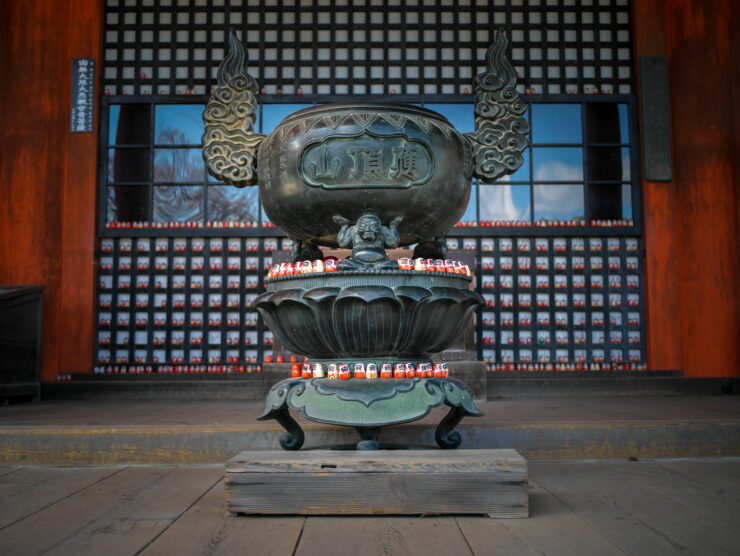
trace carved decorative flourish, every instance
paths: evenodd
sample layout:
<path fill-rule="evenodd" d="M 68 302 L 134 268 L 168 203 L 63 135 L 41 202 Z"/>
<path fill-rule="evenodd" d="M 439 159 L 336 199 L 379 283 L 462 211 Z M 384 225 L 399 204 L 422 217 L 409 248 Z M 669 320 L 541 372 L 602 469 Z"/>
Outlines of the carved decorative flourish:
<path fill-rule="evenodd" d="M 230 50 L 219 66 L 217 88 L 209 100 L 203 114 L 205 129 L 202 139 L 203 145 L 203 156 L 210 174 L 221 181 L 240 187 L 257 183 L 257 171 L 256 167 L 257 151 L 265 136 L 254 132 L 257 102 L 255 95 L 257 91 L 257 82 L 246 71 L 247 56 L 244 47 L 232 30 L 230 37 Z"/>
<path fill-rule="evenodd" d="M 299 411 L 309 420 L 329 424 L 379 429 L 373 432 L 376 437 L 380 427 L 409 422 L 423 418 L 434 408 L 443 404 L 452 408 L 448 414 L 439 424 L 435 433 L 435 439 L 441 448 L 450 449 L 460 446 L 461 436 L 454 429 L 465 416 L 481 416 L 482 412 L 475 407 L 471 394 L 464 383 L 452 378 L 440 379 L 433 378 L 425 379 L 359 380 L 343 381 L 316 378 L 311 380 L 295 379 L 286 379 L 273 386 L 268 394 L 264 411 L 259 420 L 276 419 L 289 432 L 279 440 L 285 450 L 300 449 L 304 438 L 301 429 L 288 413 L 290 409 Z"/>
<path fill-rule="evenodd" d="M 464 134 L 470 141 L 473 147 L 474 166 L 473 174 L 484 182 L 491 183 L 502 176 L 515 172 L 523 163 L 522 153 L 528 144 L 526 134 L 529 130 L 529 125 L 524 116 L 526 107 L 516 90 L 516 74 L 506 56 L 508 42 L 503 31 L 497 31 L 494 42 L 487 51 L 487 70 L 479 74 L 475 80 L 476 102 L 475 106 L 476 120 L 476 132 Z"/>
<path fill-rule="evenodd" d="M 474 309 L 481 301 L 479 294 L 466 289 L 434 286 L 427 288 L 402 286 L 390 287 L 384 286 L 354 285 L 347 287 L 322 287 L 306 290 L 297 288 L 264 293 L 255 300 L 254 304 L 277 339 L 290 351 L 319 359 L 342 357 L 369 357 L 373 356 L 425 354 L 444 350 L 458 337 Z"/>

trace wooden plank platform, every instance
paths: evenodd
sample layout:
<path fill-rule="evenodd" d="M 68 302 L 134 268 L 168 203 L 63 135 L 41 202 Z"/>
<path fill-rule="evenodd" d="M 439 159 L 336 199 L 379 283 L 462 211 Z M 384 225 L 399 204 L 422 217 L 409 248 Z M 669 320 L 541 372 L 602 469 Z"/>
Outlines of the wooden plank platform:
<path fill-rule="evenodd" d="M 364 515 L 371 514 L 482 514 L 497 518 L 523 518 L 529 515 L 527 488 L 528 474 L 526 461 L 516 450 L 506 449 L 484 450 L 403 450 L 353 451 L 320 450 L 296 452 L 274 451 L 245 451 L 227 462 L 225 478 L 226 510 L 235 514 Z"/>

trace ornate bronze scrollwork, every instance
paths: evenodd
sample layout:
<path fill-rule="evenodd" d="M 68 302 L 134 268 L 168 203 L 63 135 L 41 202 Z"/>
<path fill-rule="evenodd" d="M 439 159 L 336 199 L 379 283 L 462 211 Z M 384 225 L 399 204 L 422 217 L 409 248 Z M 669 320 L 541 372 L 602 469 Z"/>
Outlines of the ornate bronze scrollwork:
<path fill-rule="evenodd" d="M 254 131 L 257 103 L 256 98 L 257 84 L 254 78 L 246 70 L 247 57 L 244 47 L 232 30 L 230 36 L 229 54 L 225 57 L 219 66 L 217 75 L 218 85 L 210 99 L 203 114 L 205 129 L 202 139 L 203 147 L 203 156 L 210 174 L 226 183 L 239 187 L 257 184 L 257 152 L 265 136 Z"/>
<path fill-rule="evenodd" d="M 506 57 L 508 43 L 504 31 L 497 31 L 494 42 L 487 51 L 487 69 L 475 77 L 475 94 L 476 132 L 463 134 L 470 140 L 473 147 L 474 164 L 473 175 L 488 184 L 505 175 L 514 173 L 523 163 L 522 153 L 528 144 L 526 135 L 529 131 L 529 125 L 524 116 L 526 105 L 521 101 L 516 89 L 517 74 Z"/>

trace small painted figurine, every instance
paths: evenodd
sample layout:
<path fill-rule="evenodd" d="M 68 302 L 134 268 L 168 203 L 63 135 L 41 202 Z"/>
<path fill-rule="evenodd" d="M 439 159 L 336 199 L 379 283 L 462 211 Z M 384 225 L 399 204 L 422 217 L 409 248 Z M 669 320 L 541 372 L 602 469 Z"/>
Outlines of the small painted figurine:
<path fill-rule="evenodd" d="M 397 269 L 397 263 L 386 256 L 385 248 L 394 248 L 398 246 L 400 240 L 397 227 L 403 218 L 399 216 L 393 219 L 388 226 L 383 226 L 379 217 L 369 212 L 360 216 L 356 223 L 350 226 L 350 222 L 345 218 L 339 215 L 333 216 L 333 221 L 341 226 L 340 230 L 337 235 L 337 241 L 340 247 L 352 247 L 352 253 L 350 258 L 339 261 L 337 266 L 339 270 L 356 270 L 369 268 L 378 269 Z"/>

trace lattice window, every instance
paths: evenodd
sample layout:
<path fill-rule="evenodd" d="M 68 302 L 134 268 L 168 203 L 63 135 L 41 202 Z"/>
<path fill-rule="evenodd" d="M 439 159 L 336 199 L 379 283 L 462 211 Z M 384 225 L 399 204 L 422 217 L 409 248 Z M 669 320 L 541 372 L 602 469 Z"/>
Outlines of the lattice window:
<path fill-rule="evenodd" d="M 520 92 L 552 94 L 603 92 L 626 94 L 633 91 L 629 0 L 490 0 L 486 1 L 418 0 L 248 0 L 106 0 L 104 89 L 110 94 L 207 94 L 214 85 L 218 63 L 224 57 L 229 26 L 235 28 L 248 47 L 251 71 L 266 94 L 371 95 L 396 94 L 419 95 L 462 94 L 472 90 L 472 79 L 480 70 L 495 29 L 505 29 L 511 42 L 511 55 L 520 78 Z"/>

